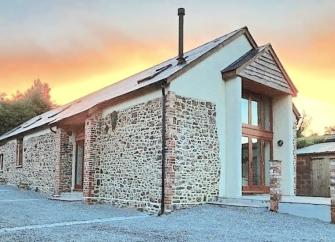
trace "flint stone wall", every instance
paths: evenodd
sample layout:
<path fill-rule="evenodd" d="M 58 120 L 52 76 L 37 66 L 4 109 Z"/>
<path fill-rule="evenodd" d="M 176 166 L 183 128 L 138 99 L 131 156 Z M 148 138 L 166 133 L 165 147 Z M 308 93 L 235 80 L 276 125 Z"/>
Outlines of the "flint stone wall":
<path fill-rule="evenodd" d="M 97 140 L 98 143 L 97 148 L 94 152 L 98 152 L 97 156 L 99 160 L 96 165 L 94 177 L 94 194 L 95 200 L 109 202 L 115 205 L 120 206 L 134 207 L 151 212 L 156 212 L 160 210 L 161 194 L 161 176 L 162 122 L 162 100 L 160 98 L 141 104 L 139 104 L 125 110 L 112 112 L 105 117 L 101 118 L 100 125 L 100 136 Z"/>
<path fill-rule="evenodd" d="M 34 190 L 49 194 L 53 193 L 55 170 L 55 136 L 52 132 L 23 140 L 23 166 L 19 168 L 16 167 L 16 148 L 17 140 L 11 140 L 0 147 L 0 153 L 4 153 L 4 166 L 3 173 L 0 173 L 0 177 L 3 177 L 8 184 L 22 185 Z"/>
<path fill-rule="evenodd" d="M 162 157 L 161 153 L 162 145 L 162 99 L 158 98 L 151 101 L 137 105 L 121 111 L 115 111 L 100 119 L 99 131 L 100 135 L 91 151 L 96 153 L 95 164 L 93 200 L 100 202 L 108 202 L 118 206 L 136 207 L 154 213 L 160 212 L 161 202 L 162 172 L 161 167 Z M 219 192 L 219 177 L 220 167 L 215 105 L 209 102 L 181 97 L 169 92 L 167 96 L 166 113 L 166 155 L 165 210 L 172 210 L 216 200 Z"/>
<path fill-rule="evenodd" d="M 175 162 L 172 171 L 174 179 L 172 187 L 173 192 L 172 203 L 172 208 L 176 209 L 217 200 L 219 193 L 219 188 L 220 166 L 218 137 L 216 125 L 216 105 L 210 102 L 177 96 L 170 92 L 169 103 L 169 115 L 170 119 L 168 130 L 171 134 L 175 148 L 174 154 Z"/>

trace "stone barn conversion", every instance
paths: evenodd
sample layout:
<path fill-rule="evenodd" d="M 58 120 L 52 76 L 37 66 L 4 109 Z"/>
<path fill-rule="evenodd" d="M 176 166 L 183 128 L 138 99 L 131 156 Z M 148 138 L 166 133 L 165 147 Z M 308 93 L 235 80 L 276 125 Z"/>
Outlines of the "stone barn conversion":
<path fill-rule="evenodd" d="M 184 53 L 182 39 L 180 39 L 179 55 L 121 81 L 60 107 L 35 117 L 0 137 L 1 179 L 10 184 L 22 185 L 57 197 L 79 191 L 86 202 L 105 202 L 120 206 L 136 207 L 156 214 L 217 200 L 219 197 L 238 198 L 245 194 L 269 194 L 269 160 L 282 160 L 282 175 L 281 190 L 284 195 L 294 195 L 295 185 L 295 164 L 294 153 L 295 119 L 292 109 L 292 97 L 296 95 L 297 91 L 270 44 L 258 46 L 246 26 Z"/>
<path fill-rule="evenodd" d="M 297 183 L 297 195 L 302 196 L 330 197 L 330 161 L 335 159 L 335 139 L 330 140 L 330 142 L 316 144 L 303 148 L 297 150 L 297 167 L 296 171 Z"/>

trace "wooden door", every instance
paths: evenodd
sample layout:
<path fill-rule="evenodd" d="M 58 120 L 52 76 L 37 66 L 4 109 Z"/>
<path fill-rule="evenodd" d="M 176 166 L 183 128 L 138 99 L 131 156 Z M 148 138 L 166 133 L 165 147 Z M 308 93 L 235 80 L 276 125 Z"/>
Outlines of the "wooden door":
<path fill-rule="evenodd" d="M 329 169 L 330 162 L 328 158 L 318 158 L 316 159 L 312 159 L 312 176 L 311 174 L 312 182 L 312 196 L 323 197 L 329 197 L 330 195 L 330 167 Z"/>
<path fill-rule="evenodd" d="M 76 143 L 76 151 L 75 170 L 75 190 L 80 191 L 82 190 L 83 184 L 83 178 L 84 160 L 84 141 L 82 140 L 78 140 Z"/>
<path fill-rule="evenodd" d="M 243 193 L 269 193 L 269 188 L 267 183 L 266 185 L 266 176 L 265 176 L 268 172 L 265 168 L 265 163 L 268 163 L 271 158 L 272 143 L 261 139 L 255 138 L 242 137 L 242 189 Z"/>

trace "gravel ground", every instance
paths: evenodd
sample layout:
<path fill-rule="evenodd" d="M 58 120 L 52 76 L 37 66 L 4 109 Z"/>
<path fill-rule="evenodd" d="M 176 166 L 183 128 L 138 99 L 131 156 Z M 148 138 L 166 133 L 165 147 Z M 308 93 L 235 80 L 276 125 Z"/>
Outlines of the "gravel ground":
<path fill-rule="evenodd" d="M 282 214 L 275 214 L 256 209 L 244 208 L 224 208 L 207 205 L 178 211 L 161 217 L 149 216 L 131 209 L 120 209 L 105 205 L 86 205 L 79 203 L 72 203 L 47 200 L 36 193 L 18 191 L 12 187 L 0 185 L 0 241 L 135 241 L 335 241 L 335 225 L 328 224 L 317 220 L 303 218 Z M 68 224 L 60 226 L 30 229 L 21 226 L 50 224 L 73 221 L 86 221 L 96 219 L 112 219 L 99 223 L 93 221 L 86 224 Z M 17 199 L 37 199 L 39 200 L 16 201 L 8 202 Z M 6 228 L 15 228 L 14 231 L 4 231 Z M 15 231 L 18 226 L 20 231 Z M 6 192 L 2 190 L 11 190 Z"/>

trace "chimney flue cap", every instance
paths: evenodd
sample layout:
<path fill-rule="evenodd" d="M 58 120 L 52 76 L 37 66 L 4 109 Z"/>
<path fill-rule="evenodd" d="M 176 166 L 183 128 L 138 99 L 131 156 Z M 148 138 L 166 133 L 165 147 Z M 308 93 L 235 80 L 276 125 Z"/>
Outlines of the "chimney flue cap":
<path fill-rule="evenodd" d="M 185 9 L 183 8 L 178 8 L 178 15 L 185 15 Z"/>

